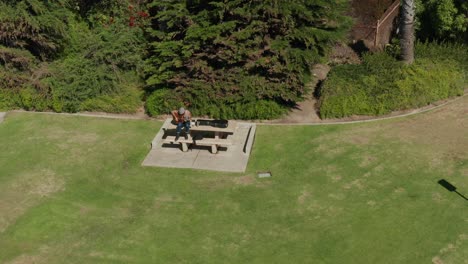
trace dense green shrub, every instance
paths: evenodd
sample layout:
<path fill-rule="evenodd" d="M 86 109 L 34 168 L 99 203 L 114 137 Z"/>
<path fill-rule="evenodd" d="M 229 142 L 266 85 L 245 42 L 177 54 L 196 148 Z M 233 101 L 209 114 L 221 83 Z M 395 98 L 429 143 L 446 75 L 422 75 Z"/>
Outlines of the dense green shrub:
<path fill-rule="evenodd" d="M 136 109 L 142 106 L 142 91 L 135 89 L 128 89 L 126 93 L 121 93 L 112 96 L 108 95 L 103 95 L 89 99 L 81 103 L 79 110 L 82 111 L 94 111 L 114 113 L 134 113 Z"/>
<path fill-rule="evenodd" d="M 461 43 L 466 43 L 468 40 L 468 2 L 465 0 L 416 0 L 417 25 L 416 32 L 417 37 L 422 40 L 443 41 L 457 41 Z"/>
<path fill-rule="evenodd" d="M 142 30 L 130 28 L 117 20 L 116 24 L 104 26 L 98 24 L 95 28 L 89 29 L 87 23 L 76 21 L 70 27 L 70 46 L 65 49 L 63 58 L 55 61 L 51 65 L 51 75 L 46 80 L 51 88 L 53 97 L 59 104 L 54 110 L 60 109 L 67 112 L 74 112 L 82 110 L 93 111 L 101 111 L 105 109 L 114 112 L 135 112 L 139 104 L 135 103 L 134 96 L 128 96 L 134 93 L 130 87 L 136 87 L 141 86 L 137 72 L 142 63 L 143 45 Z M 130 103 L 117 103 L 124 98 L 130 99 Z M 133 110 L 127 108 L 130 106 L 136 106 Z M 94 109 L 92 103 L 96 103 Z"/>
<path fill-rule="evenodd" d="M 274 101 L 266 100 L 258 100 L 243 102 L 229 102 L 225 100 L 218 100 L 206 105 L 200 105 L 196 104 L 192 106 L 192 108 L 195 114 L 201 116 L 209 116 L 214 118 L 231 119 L 270 119 L 277 118 L 287 111 L 286 107 Z"/>
<path fill-rule="evenodd" d="M 21 108 L 26 110 L 43 111 L 50 109 L 52 102 L 50 99 L 42 94 L 35 89 L 30 87 L 28 88 L 24 88 L 16 91 L 3 89 L 0 89 L 0 110 L 6 110 L 18 108 Z"/>
<path fill-rule="evenodd" d="M 431 43 L 429 42 L 423 43 L 417 42 L 415 49 L 415 54 L 416 58 L 423 58 L 431 60 L 435 62 L 445 60 L 449 60 L 456 61 L 462 68 L 466 75 L 468 72 L 468 48 L 467 44 L 451 43 Z"/>
<path fill-rule="evenodd" d="M 95 66 L 91 60 L 76 56 L 70 57 L 63 60 L 55 62 L 52 66 L 53 76 L 49 77 L 47 80 L 52 89 L 53 96 L 63 102 L 63 106 L 62 110 L 66 112 L 77 112 L 81 103 L 87 99 L 94 98 L 103 94 L 110 94 L 115 87 L 110 76 L 106 76 L 107 70 L 105 65 Z"/>
<path fill-rule="evenodd" d="M 15 109 L 13 108 L 17 107 L 17 103 L 18 99 L 14 98 L 14 93 L 11 93 L 13 92 L 2 89 L 0 89 L 0 111 L 5 111 L 11 109 Z"/>
<path fill-rule="evenodd" d="M 66 44 L 68 15 L 71 13 L 61 4 L 56 1 L 28 0 L 20 0 L 18 1 L 0 1 L 0 44 L 12 48 L 23 50 L 27 50 L 42 60 L 46 60 L 56 57 Z"/>
<path fill-rule="evenodd" d="M 152 93 L 146 100 L 146 110 L 151 116 L 155 116 L 167 113 L 174 109 L 178 109 L 182 105 L 174 96 L 174 95 L 170 89 L 159 89 Z"/>
<path fill-rule="evenodd" d="M 212 101 L 208 98 L 201 98 L 194 104 L 188 106 L 193 114 L 197 116 L 209 116 L 214 118 L 233 119 L 269 119 L 278 117 L 288 111 L 285 107 L 273 101 L 261 100 L 255 100 L 254 96 L 252 100 L 243 102 L 234 102 L 227 100 L 216 100 Z M 175 93 L 170 89 L 159 89 L 152 93 L 146 100 L 146 109 L 150 115 L 154 116 L 169 113 L 172 109 L 177 109 L 183 105 Z"/>
<path fill-rule="evenodd" d="M 255 110 L 254 104 L 259 103 L 258 109 L 262 111 L 257 117 L 274 118 L 281 108 L 277 105 L 289 106 L 302 99 L 306 91 L 305 84 L 310 78 L 310 66 L 320 61 L 325 57 L 333 42 L 344 37 L 346 30 L 350 24 L 348 18 L 344 15 L 348 2 L 344 0 L 322 1 L 220 1 L 186 1 L 171 0 L 167 1 L 154 1 L 150 4 L 153 21 L 150 33 L 151 48 L 145 69 L 148 92 L 161 89 L 171 89 L 180 102 L 201 114 L 216 117 L 244 118 L 244 106 Z M 274 111 L 261 110 L 267 105 L 272 106 Z M 256 116 L 248 114 L 249 118 Z M 148 109 L 149 114 L 154 110 Z"/>
<path fill-rule="evenodd" d="M 29 110 L 51 110 L 60 112 L 93 111 L 134 112 L 142 103 L 136 103 L 136 99 L 141 100 L 140 95 L 135 93 L 134 89 L 142 89 L 141 72 L 145 41 L 141 27 L 129 27 L 128 20 L 133 11 L 128 10 L 129 1 L 102 1 L 98 2 L 67 0 L 54 1 L 34 0 L 0 1 L 0 96 L 2 109 L 23 108 Z"/>
<path fill-rule="evenodd" d="M 420 107 L 435 101 L 462 94 L 465 84 L 465 73 L 461 64 L 448 56 L 444 59 L 437 56 L 430 58 L 425 57 L 419 58 L 411 65 L 405 65 L 385 53 L 366 54 L 361 65 L 343 65 L 334 68 L 322 88 L 320 102 L 320 114 L 322 118 L 337 118 L 355 115 L 379 115 L 386 114 L 392 111 Z"/>
<path fill-rule="evenodd" d="M 260 100 L 261 101 L 252 102 L 245 104 L 236 104 L 235 112 L 239 117 L 241 119 L 269 119 L 276 118 L 283 114 L 288 110 L 283 106 L 274 101 Z"/>

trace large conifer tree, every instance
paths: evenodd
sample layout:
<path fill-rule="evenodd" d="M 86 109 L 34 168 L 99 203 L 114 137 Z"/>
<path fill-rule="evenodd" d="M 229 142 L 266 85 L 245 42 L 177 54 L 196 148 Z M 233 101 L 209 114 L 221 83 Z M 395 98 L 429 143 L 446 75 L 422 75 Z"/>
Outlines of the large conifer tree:
<path fill-rule="evenodd" d="M 152 46 L 151 54 L 147 61 L 147 84 L 150 90 L 168 89 L 168 93 L 157 92 L 159 96 L 181 102 L 194 109 L 198 115 L 208 114 L 215 117 L 236 118 L 253 118 L 251 112 L 262 111 L 257 105 L 263 105 L 266 110 L 279 105 L 292 105 L 301 99 L 305 92 L 305 84 L 310 78 L 310 66 L 322 59 L 333 42 L 342 37 L 350 21 L 342 14 L 348 1 L 344 0 L 325 1 L 321 0 L 191 0 L 184 1 L 168 0 L 166 1 L 154 1 L 151 5 L 153 20 L 151 36 Z M 268 118 L 268 114 L 258 114 Z M 168 111 L 160 107 L 160 111 Z"/>

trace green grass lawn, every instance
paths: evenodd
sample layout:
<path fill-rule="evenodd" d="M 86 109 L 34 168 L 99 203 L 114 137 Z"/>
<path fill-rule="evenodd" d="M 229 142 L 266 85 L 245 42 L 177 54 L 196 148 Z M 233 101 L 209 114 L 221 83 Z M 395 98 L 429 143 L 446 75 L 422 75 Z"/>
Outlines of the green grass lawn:
<path fill-rule="evenodd" d="M 259 126 L 251 158 L 246 173 L 240 174 L 178 169 L 153 168 L 140 166 L 161 123 L 150 121 L 128 121 L 70 116 L 11 113 L 0 126 L 0 263 L 315 263 L 467 263 L 468 249 L 468 201 L 436 184 L 438 180 L 445 179 L 455 185 L 460 193 L 468 197 L 468 98 L 466 97 L 439 110 L 407 118 L 355 125 L 309 126 Z M 272 171 L 273 178 L 257 179 L 256 171 Z"/>

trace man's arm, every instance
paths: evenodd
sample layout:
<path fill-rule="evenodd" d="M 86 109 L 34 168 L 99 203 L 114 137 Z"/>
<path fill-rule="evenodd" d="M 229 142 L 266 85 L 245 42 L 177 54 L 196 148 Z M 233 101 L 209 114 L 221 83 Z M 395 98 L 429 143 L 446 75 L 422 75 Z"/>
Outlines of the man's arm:
<path fill-rule="evenodd" d="M 177 110 L 173 110 L 172 112 L 171 110 L 171 113 L 175 122 L 176 122 L 180 121 L 178 119 L 178 114 Z"/>
<path fill-rule="evenodd" d="M 186 110 L 187 112 L 185 116 L 185 118 L 186 120 L 184 121 L 191 121 L 192 117 L 192 115 L 190 111 Z"/>

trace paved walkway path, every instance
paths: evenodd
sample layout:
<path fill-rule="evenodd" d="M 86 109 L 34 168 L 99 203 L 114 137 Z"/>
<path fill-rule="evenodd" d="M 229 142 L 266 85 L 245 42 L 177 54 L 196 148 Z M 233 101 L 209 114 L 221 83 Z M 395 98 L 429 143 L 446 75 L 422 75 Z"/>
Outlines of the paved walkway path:
<path fill-rule="evenodd" d="M 270 121 L 273 123 L 316 123 L 321 121 L 316 109 L 317 109 L 316 105 L 317 101 L 313 94 L 314 91 L 317 85 L 324 80 L 325 80 L 330 70 L 329 66 L 322 64 L 318 64 L 313 67 L 312 72 L 313 76 L 315 77 L 313 81 L 309 83 L 307 88 L 310 92 L 306 97 L 304 101 L 298 103 L 295 108 L 290 111 L 286 116 L 280 119 Z"/>
<path fill-rule="evenodd" d="M 2 123 L 6 114 L 6 112 L 0 112 L 0 123 Z"/>
<path fill-rule="evenodd" d="M 461 99 L 468 96 L 468 90 L 465 90 L 464 95 L 455 98 L 443 100 L 432 104 L 428 106 L 411 110 L 397 111 L 391 113 L 380 117 L 370 116 L 355 116 L 346 118 L 338 119 L 331 119 L 319 120 L 315 122 L 307 122 L 299 123 L 301 122 L 290 123 L 286 123 L 276 122 L 276 120 L 272 120 L 258 121 L 256 125 L 322 125 L 345 124 L 361 123 L 379 121 L 384 120 L 404 117 L 414 115 L 431 111 L 442 107 L 460 100 Z"/>
<path fill-rule="evenodd" d="M 259 125 L 320 125 L 341 124 L 362 123 L 409 116 L 434 110 L 461 99 L 462 98 L 468 96 L 468 89 L 466 89 L 464 95 L 458 97 L 437 102 L 428 106 L 416 109 L 403 111 L 398 111 L 381 117 L 369 116 L 367 117 L 357 116 L 339 119 L 328 119 L 324 120 L 320 119 L 314 110 L 312 115 L 310 109 L 314 107 L 315 99 L 310 98 L 304 102 L 299 104 L 298 109 L 293 110 L 289 115 L 281 119 L 273 120 L 251 120 L 253 121 L 240 120 L 243 122 L 253 122 Z M 44 112 L 33 112 L 21 110 L 12 110 L 11 112 L 39 113 L 44 114 L 67 115 L 110 118 L 117 119 L 155 120 L 163 121 L 170 116 L 166 115 L 154 118 L 143 114 L 131 115 L 133 114 L 120 114 L 98 113 L 66 113 Z M 4 112 L 2 117 L 0 112 L 0 122 L 3 120 Z"/>

